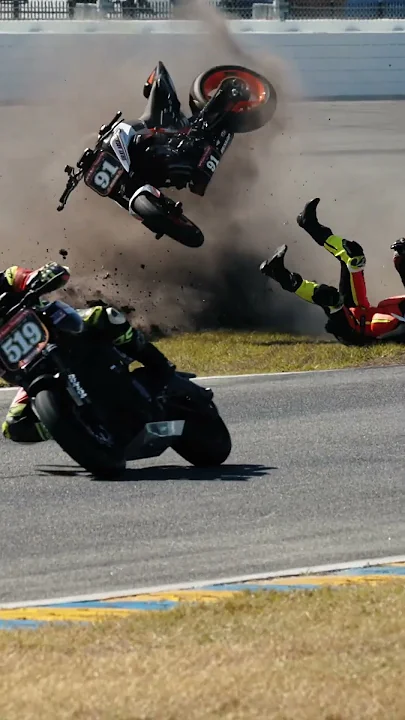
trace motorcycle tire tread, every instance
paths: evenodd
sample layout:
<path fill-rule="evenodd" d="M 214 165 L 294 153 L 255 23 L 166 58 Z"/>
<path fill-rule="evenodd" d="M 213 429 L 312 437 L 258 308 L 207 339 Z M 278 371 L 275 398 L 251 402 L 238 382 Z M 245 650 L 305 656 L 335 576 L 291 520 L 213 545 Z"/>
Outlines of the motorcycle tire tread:
<path fill-rule="evenodd" d="M 53 390 L 45 389 L 37 394 L 34 401 L 36 410 L 40 419 L 48 430 L 52 437 L 61 448 L 66 453 L 83 468 L 98 478 L 103 479 L 111 479 L 120 475 L 125 471 L 126 463 L 121 454 L 102 448 L 95 438 L 90 435 L 80 423 L 70 409 L 71 401 L 69 397 L 64 398 L 62 393 L 58 393 Z"/>
<path fill-rule="evenodd" d="M 182 217 L 188 221 L 188 225 L 177 222 L 167 213 L 157 201 L 145 195 L 140 195 L 135 199 L 133 209 L 142 219 L 143 224 L 154 233 L 159 240 L 164 234 L 186 247 L 195 248 L 200 247 L 204 241 L 204 235 L 198 227 L 183 215 Z"/>
<path fill-rule="evenodd" d="M 223 464 L 229 456 L 232 449 L 232 441 L 228 430 L 222 418 L 218 415 L 214 417 L 210 414 L 205 417 L 197 416 L 191 416 L 186 420 L 182 436 L 172 442 L 172 448 L 175 452 L 188 462 L 197 467 L 217 467 Z"/>

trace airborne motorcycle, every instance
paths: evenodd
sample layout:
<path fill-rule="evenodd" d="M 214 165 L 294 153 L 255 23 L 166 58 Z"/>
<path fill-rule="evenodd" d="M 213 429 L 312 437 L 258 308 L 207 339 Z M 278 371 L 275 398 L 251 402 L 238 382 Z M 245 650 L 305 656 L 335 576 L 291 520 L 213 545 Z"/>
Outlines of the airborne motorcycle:
<path fill-rule="evenodd" d="M 231 440 L 228 430 L 213 401 L 213 392 L 192 382 L 193 374 L 179 372 L 175 374 L 163 398 L 153 397 L 153 380 L 145 367 L 130 371 L 128 358 L 113 345 L 94 341 L 85 330 L 82 318 L 72 307 L 61 301 L 45 301 L 39 297 L 59 287 L 59 276 L 40 288 L 28 291 L 19 302 L 8 293 L 0 295 L 0 374 L 8 383 L 21 386 L 28 393 L 33 411 L 62 449 L 76 462 L 97 477 L 104 478 L 119 476 L 125 469 L 127 460 L 160 456 L 169 446 L 191 464 L 201 466 L 216 466 L 224 463 L 231 451 Z"/>
<path fill-rule="evenodd" d="M 276 90 L 265 77 L 242 66 L 230 65 L 215 66 L 195 78 L 190 89 L 189 100 L 191 115 L 188 119 L 182 111 L 173 82 L 164 64 L 160 60 L 144 85 L 143 93 L 148 102 L 145 111 L 139 120 L 125 123 L 119 110 L 110 122 L 100 128 L 95 148 L 86 148 L 76 165 L 77 170 L 68 164 L 64 171 L 69 175 L 66 187 L 60 199 L 58 212 L 64 208 L 71 193 L 83 178 L 86 185 L 101 196 L 110 198 L 140 221 L 159 238 L 166 235 L 188 247 L 200 247 L 204 241 L 204 236 L 200 229 L 183 214 L 182 202 L 176 202 L 163 194 L 160 188 L 188 188 L 195 194 L 203 196 L 213 175 L 236 133 L 246 133 L 262 127 L 273 117 L 277 104 Z"/>

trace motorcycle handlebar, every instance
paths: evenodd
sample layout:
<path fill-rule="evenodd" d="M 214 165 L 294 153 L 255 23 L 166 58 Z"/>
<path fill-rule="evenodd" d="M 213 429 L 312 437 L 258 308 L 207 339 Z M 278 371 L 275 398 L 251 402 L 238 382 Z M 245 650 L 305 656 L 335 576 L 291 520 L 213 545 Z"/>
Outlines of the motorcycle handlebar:
<path fill-rule="evenodd" d="M 31 307 L 37 303 L 41 296 L 48 294 L 58 289 L 60 286 L 58 280 L 64 273 L 60 273 L 49 280 L 39 287 L 27 291 L 19 301 L 13 304 L 14 300 L 12 293 L 6 292 L 0 295 L 0 315 L 4 320 L 11 315 L 15 314 L 26 307 Z M 9 302 L 11 302 L 11 306 L 7 307 Z"/>
<path fill-rule="evenodd" d="M 13 296 L 9 291 L 0 295 L 0 315 L 4 321 L 10 316 L 15 314 L 26 307 L 33 305 L 38 299 L 38 291 L 29 291 L 24 296 L 24 297 L 14 304 L 14 300 Z"/>
<path fill-rule="evenodd" d="M 67 165 L 64 170 L 69 176 L 66 185 L 65 189 L 61 196 L 59 200 L 59 204 L 57 208 L 59 212 L 64 208 L 70 195 L 77 186 L 83 176 L 83 170 L 75 171 L 73 167 Z"/>
<path fill-rule="evenodd" d="M 110 122 L 106 124 L 101 126 L 99 131 L 98 142 L 104 138 L 111 130 L 113 126 L 122 116 L 122 111 L 118 110 L 113 118 Z"/>
<path fill-rule="evenodd" d="M 57 208 L 58 212 L 62 211 L 66 205 L 68 199 L 71 194 L 83 177 L 84 172 L 78 163 L 79 171 L 76 171 L 72 166 L 66 165 L 64 171 L 69 175 L 64 192 L 62 194 L 59 200 L 59 204 Z M 98 138 L 94 150 L 97 150 L 102 141 L 109 133 L 114 125 L 122 116 L 122 111 L 118 110 L 110 122 L 101 126 L 98 134 Z"/>

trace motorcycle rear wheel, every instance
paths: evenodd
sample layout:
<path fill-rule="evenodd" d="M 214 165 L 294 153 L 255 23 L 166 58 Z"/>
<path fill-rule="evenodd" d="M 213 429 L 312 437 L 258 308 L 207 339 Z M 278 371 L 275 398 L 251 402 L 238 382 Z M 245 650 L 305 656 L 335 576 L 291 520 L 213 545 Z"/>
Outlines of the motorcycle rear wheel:
<path fill-rule="evenodd" d="M 253 131 L 262 127 L 272 119 L 277 107 L 277 93 L 271 82 L 262 75 L 243 66 L 233 65 L 219 65 L 213 67 L 196 77 L 191 86 L 189 96 L 189 102 L 192 112 L 197 112 L 201 110 L 215 93 L 225 78 L 234 77 L 244 81 L 250 89 L 251 95 L 249 100 L 239 103 L 230 114 L 228 122 L 228 130 L 234 133 L 244 133 Z"/>
<path fill-rule="evenodd" d="M 71 399 L 62 392 L 47 389 L 39 392 L 33 400 L 37 414 L 55 441 L 76 463 L 95 476 L 101 479 L 111 479 L 120 475 L 125 471 L 126 461 L 122 454 L 113 447 L 102 444 L 81 420 L 79 415 L 74 412 Z"/>
<path fill-rule="evenodd" d="M 158 235 L 166 235 L 184 246 L 192 248 L 198 248 L 204 243 L 204 236 L 200 229 L 190 220 L 183 214 L 177 218 L 169 215 L 158 201 L 150 196 L 140 195 L 134 200 L 133 209 L 142 219 L 142 223 L 150 230 Z"/>
<path fill-rule="evenodd" d="M 232 448 L 232 443 L 230 434 L 224 422 L 220 416 L 206 415 L 208 416 L 191 416 L 186 420 L 182 436 L 172 442 L 172 448 L 184 459 L 191 464 L 198 467 L 217 467 L 223 464 L 229 456 Z"/>

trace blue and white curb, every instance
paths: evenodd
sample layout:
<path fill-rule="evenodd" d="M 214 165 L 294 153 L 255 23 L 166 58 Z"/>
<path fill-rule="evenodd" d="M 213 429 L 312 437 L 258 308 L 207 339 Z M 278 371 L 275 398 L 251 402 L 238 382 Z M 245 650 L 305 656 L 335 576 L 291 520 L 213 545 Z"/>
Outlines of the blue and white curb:
<path fill-rule="evenodd" d="M 405 555 L 395 557 L 381 558 L 331 565 L 294 569 L 251 576 L 244 576 L 192 583 L 127 590 L 98 594 L 39 600 L 25 603 L 8 603 L 0 605 L 0 629 L 37 628 L 43 624 L 72 622 L 87 623 L 99 622 L 107 619 L 127 617 L 135 612 L 153 612 L 173 609 L 184 603 L 211 603 L 234 597 L 240 593 L 263 591 L 284 592 L 312 590 L 322 587 L 339 587 L 351 585 L 388 583 L 394 580 L 405 583 Z"/>

